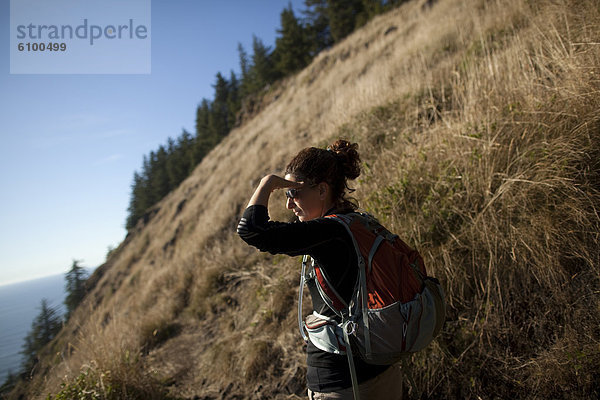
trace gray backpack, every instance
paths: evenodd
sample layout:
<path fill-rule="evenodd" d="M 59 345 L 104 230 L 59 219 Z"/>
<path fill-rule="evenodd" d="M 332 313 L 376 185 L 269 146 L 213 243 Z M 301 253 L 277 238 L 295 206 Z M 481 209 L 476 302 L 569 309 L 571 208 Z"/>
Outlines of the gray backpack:
<path fill-rule="evenodd" d="M 438 280 L 427 275 L 422 258 L 418 252 L 411 248 L 396 235 L 392 234 L 373 217 L 362 212 L 340 215 L 330 215 L 326 217 L 339 222 L 347 229 L 353 241 L 358 261 L 358 278 L 350 302 L 346 303 L 331 285 L 326 273 L 314 260 L 308 266 L 308 256 L 303 257 L 299 297 L 298 319 L 301 333 L 305 341 L 310 340 L 317 348 L 330 353 L 347 355 L 350 369 L 355 399 L 358 399 L 358 385 L 353 359 L 353 350 L 367 363 L 381 365 L 392 365 L 410 353 L 418 351 L 427 346 L 441 331 L 445 318 L 445 303 L 443 290 Z M 315 280 L 318 291 L 323 300 L 339 318 L 334 319 L 315 313 L 302 320 L 302 299 L 303 285 L 310 280 Z"/>

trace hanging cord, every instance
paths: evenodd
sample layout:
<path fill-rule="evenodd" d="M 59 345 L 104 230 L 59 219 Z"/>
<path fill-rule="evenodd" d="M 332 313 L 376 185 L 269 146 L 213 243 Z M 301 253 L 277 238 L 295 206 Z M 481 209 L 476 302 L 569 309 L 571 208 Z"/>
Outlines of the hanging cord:
<path fill-rule="evenodd" d="M 304 330 L 304 324 L 302 314 L 302 309 L 303 291 L 306 280 L 305 277 L 306 271 L 306 267 L 308 260 L 308 255 L 304 255 L 302 261 L 302 268 L 300 280 L 299 294 L 298 309 L 298 324 L 300 332 L 305 343 L 308 343 L 309 339 Z"/>
<path fill-rule="evenodd" d="M 355 333 L 356 329 L 356 323 L 350 320 L 349 320 L 342 323 L 342 328 L 344 333 L 344 337 L 346 344 L 346 351 L 350 372 L 351 377 L 354 400 L 360 400 L 359 386 L 357 378 L 356 370 L 353 358 L 350 339 L 349 336 Z"/>

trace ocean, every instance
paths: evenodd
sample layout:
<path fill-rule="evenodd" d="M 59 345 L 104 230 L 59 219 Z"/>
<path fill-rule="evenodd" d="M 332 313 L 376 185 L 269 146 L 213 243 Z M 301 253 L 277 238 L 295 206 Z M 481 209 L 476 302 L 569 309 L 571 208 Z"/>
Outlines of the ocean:
<path fill-rule="evenodd" d="M 65 279 L 64 274 L 51 276 L 4 286 L 0 286 L 0 385 L 4 382 L 9 372 L 18 373 L 21 367 L 22 359 L 20 352 L 25 338 L 30 331 L 32 322 L 39 313 L 42 298 L 46 298 L 50 306 L 57 309 L 60 315 L 64 315 L 65 309 L 63 302 L 65 297 Z"/>

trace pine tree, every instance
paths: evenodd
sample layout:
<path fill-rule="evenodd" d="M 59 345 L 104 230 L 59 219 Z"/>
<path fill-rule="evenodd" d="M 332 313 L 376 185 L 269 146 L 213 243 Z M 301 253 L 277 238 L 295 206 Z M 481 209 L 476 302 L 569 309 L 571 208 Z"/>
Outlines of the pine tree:
<path fill-rule="evenodd" d="M 209 117 L 211 105 L 208 99 L 203 98 L 200 105 L 197 107 L 196 114 L 196 136 L 202 135 L 206 135 L 209 129 Z"/>
<path fill-rule="evenodd" d="M 188 176 L 190 168 L 190 160 L 188 159 L 187 148 L 190 144 L 189 143 L 192 139 L 190 134 L 183 129 L 182 135 L 176 141 L 169 137 L 167 141 L 167 159 L 166 163 L 167 173 L 170 188 L 175 188 Z"/>
<path fill-rule="evenodd" d="M 262 90 L 269 84 L 273 83 L 278 77 L 277 73 L 275 69 L 271 55 L 271 51 L 270 47 L 264 45 L 264 43 L 257 37 L 253 35 L 253 46 L 252 65 L 249 72 L 250 90 L 250 94 L 258 93 Z"/>
<path fill-rule="evenodd" d="M 66 282 L 65 287 L 66 297 L 64 301 L 67 313 L 67 320 L 71 315 L 72 313 L 82 301 L 86 293 L 86 289 L 85 285 L 87 278 L 87 274 L 84 268 L 79 265 L 80 261 L 78 260 L 74 260 L 71 269 L 65 275 Z"/>
<path fill-rule="evenodd" d="M 365 12 L 362 0 L 327 0 L 329 22 L 332 38 L 337 43 L 354 31 L 357 27 L 366 22 Z"/>
<path fill-rule="evenodd" d="M 40 312 L 36 317 L 32 323 L 30 331 L 24 340 L 21 353 L 23 356 L 23 362 L 22 367 L 25 372 L 31 372 L 37 361 L 37 355 L 42 348 L 53 339 L 60 330 L 62 326 L 61 318 L 58 313 L 57 309 L 49 306 L 48 302 L 45 298 L 41 300 Z"/>
<path fill-rule="evenodd" d="M 167 171 L 167 152 L 164 146 L 160 144 L 158 151 L 155 152 L 151 152 L 151 163 L 152 177 L 150 182 L 154 200 L 151 205 L 155 204 L 170 192 L 171 188 L 169 182 Z"/>
<path fill-rule="evenodd" d="M 389 6 L 390 1 L 376 0 L 362 0 L 364 15 L 367 19 L 370 19 L 377 15 L 381 14 L 386 11 Z M 361 22 L 359 20 L 358 25 L 361 25 Z"/>
<path fill-rule="evenodd" d="M 181 163 L 185 170 L 180 181 L 176 186 L 189 176 L 197 164 L 194 158 L 195 139 L 193 135 L 184 129 L 178 140 L 177 144 L 178 148 L 179 156 L 182 160 Z"/>
<path fill-rule="evenodd" d="M 217 144 L 229 131 L 228 119 L 229 115 L 228 110 L 229 84 L 219 71 L 216 76 L 216 81 L 213 87 L 215 90 L 214 99 L 213 99 L 211 111 L 209 115 L 209 130 L 211 135 L 214 139 L 214 143 L 213 146 Z"/>
<path fill-rule="evenodd" d="M 277 31 L 280 35 L 276 40 L 276 66 L 278 71 L 284 76 L 295 72 L 305 67 L 309 63 L 311 58 L 310 51 L 310 45 L 307 38 L 307 33 L 303 27 L 296 18 L 290 4 L 288 7 L 281 12 L 281 29 Z"/>
<path fill-rule="evenodd" d="M 237 114 L 241 108 L 240 84 L 233 70 L 232 72 L 231 70 L 228 91 L 227 105 L 228 111 L 228 126 L 231 131 L 236 124 Z"/>
<path fill-rule="evenodd" d="M 331 31 L 329 25 L 329 21 L 327 0 L 305 0 L 305 5 L 306 9 L 303 12 L 305 21 L 305 29 L 308 41 L 310 44 L 310 52 L 312 57 L 316 56 L 321 51 L 332 46 L 334 41 L 331 35 Z"/>
<path fill-rule="evenodd" d="M 156 155 L 152 150 L 147 157 L 146 155 L 143 156 L 142 171 L 141 177 L 142 176 L 144 184 L 142 188 L 143 190 L 143 201 L 144 199 L 142 214 L 145 213 L 148 208 L 154 204 L 160 199 L 156 197 L 153 183 L 154 179 L 155 167 L 154 169 Z"/>
<path fill-rule="evenodd" d="M 195 164 L 199 163 L 210 150 L 214 146 L 214 142 L 211 136 L 209 123 L 211 111 L 211 104 L 207 99 L 203 99 L 200 106 L 197 108 L 196 123 L 196 135 L 193 154 Z"/>
<path fill-rule="evenodd" d="M 241 81 L 239 85 L 240 89 L 240 96 L 243 100 L 251 91 L 251 81 L 250 72 L 251 66 L 248 57 L 247 53 L 244 48 L 242 44 L 238 42 L 238 50 L 239 60 L 241 75 Z"/>
<path fill-rule="evenodd" d="M 128 230 L 134 227 L 138 220 L 143 214 L 147 203 L 144 197 L 145 193 L 145 187 L 146 183 L 142 176 L 136 172 L 134 172 L 133 182 L 131 186 L 131 190 L 130 201 L 128 209 L 128 215 L 126 223 L 126 229 Z"/>

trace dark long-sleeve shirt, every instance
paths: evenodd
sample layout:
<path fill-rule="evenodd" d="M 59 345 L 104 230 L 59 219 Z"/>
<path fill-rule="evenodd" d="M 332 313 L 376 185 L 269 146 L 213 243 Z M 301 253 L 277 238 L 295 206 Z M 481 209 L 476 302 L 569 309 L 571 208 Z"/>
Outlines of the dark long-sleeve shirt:
<path fill-rule="evenodd" d="M 308 254 L 316 261 L 327 276 L 329 281 L 345 301 L 349 303 L 357 277 L 358 269 L 356 252 L 351 238 L 345 227 L 338 222 L 328 218 L 320 218 L 309 221 L 289 223 L 270 221 L 266 206 L 254 205 L 246 209 L 239 223 L 237 231 L 241 238 L 249 244 L 265 252 L 295 256 Z M 307 348 L 307 382 L 310 389 L 317 392 L 329 392 L 350 387 L 351 383 L 349 368 L 346 356 L 320 351 L 309 341 Z M 365 381 L 376 376 L 387 368 L 364 363 L 359 357 L 355 357 L 355 364 L 359 382 Z M 313 283 L 309 288 L 313 303 L 313 309 L 320 314 L 335 318 L 335 314 L 324 302 Z"/>

